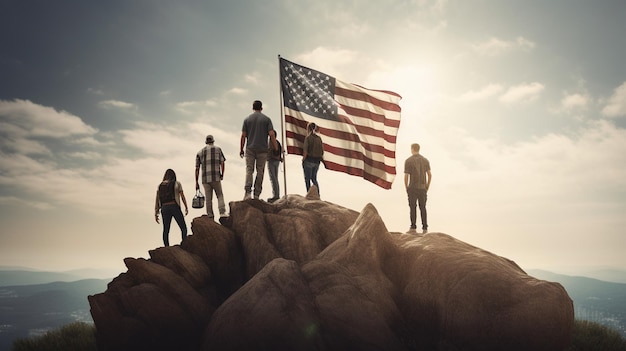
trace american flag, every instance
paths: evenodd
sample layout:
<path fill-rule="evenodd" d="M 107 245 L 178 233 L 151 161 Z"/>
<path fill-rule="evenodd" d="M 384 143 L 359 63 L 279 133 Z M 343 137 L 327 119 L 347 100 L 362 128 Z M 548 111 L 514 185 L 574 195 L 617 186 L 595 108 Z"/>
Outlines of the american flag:
<path fill-rule="evenodd" d="M 390 189 L 396 174 L 396 163 L 395 158 L 396 138 L 400 123 L 400 95 L 390 91 L 372 90 L 357 85 L 346 83 L 326 74 L 280 58 L 280 76 L 284 108 L 287 153 L 301 155 L 304 139 L 307 134 L 307 124 L 313 122 L 319 126 L 319 130 L 324 146 L 324 163 L 326 168 L 361 177 L 385 189 Z"/>

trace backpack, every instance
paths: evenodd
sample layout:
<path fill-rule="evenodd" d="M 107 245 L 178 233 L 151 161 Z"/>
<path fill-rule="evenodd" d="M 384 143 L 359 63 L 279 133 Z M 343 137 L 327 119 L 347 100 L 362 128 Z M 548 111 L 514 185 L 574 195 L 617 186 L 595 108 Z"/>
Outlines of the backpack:
<path fill-rule="evenodd" d="M 159 185 L 158 194 L 160 203 L 163 204 L 170 202 L 175 201 L 175 193 L 174 189 L 176 181 L 164 181 Z"/>
<path fill-rule="evenodd" d="M 323 143 L 321 137 L 314 133 L 309 135 L 310 139 L 310 141 L 308 147 L 308 156 L 315 158 L 319 158 L 319 159 L 323 158 L 324 151 L 323 147 Z"/>
<path fill-rule="evenodd" d="M 279 141 L 277 139 L 276 141 L 278 148 L 278 150 L 273 150 L 271 146 L 271 143 L 269 143 L 270 155 L 272 159 L 278 160 L 282 161 L 282 147 Z"/>

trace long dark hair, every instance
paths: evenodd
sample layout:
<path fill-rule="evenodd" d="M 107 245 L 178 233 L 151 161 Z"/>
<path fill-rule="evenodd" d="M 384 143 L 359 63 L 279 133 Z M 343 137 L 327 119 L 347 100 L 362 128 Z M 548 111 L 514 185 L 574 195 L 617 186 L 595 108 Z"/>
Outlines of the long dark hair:
<path fill-rule="evenodd" d="M 176 173 L 171 169 L 167 169 L 164 175 L 163 180 L 164 181 L 168 180 L 172 181 L 176 181 Z"/>

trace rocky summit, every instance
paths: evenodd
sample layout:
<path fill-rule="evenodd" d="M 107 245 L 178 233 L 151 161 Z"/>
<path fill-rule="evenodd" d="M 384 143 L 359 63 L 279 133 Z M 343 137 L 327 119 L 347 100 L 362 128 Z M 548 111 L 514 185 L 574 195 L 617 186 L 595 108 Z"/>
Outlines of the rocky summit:
<path fill-rule="evenodd" d="M 442 233 L 420 235 L 389 232 L 374 207 L 368 204 L 360 213 L 319 199 L 311 190 L 307 196 L 289 195 L 271 204 L 253 199 L 230 203 L 230 218 L 221 225 L 204 216 L 192 220 L 192 233 L 181 245 L 156 249 L 149 252 L 150 258 L 125 258 L 127 270 L 110 282 L 106 291 L 89 297 L 100 350 L 475 350 L 562 350 L 569 346 L 574 320 L 573 302 L 560 284 L 532 278 L 513 262 Z"/>

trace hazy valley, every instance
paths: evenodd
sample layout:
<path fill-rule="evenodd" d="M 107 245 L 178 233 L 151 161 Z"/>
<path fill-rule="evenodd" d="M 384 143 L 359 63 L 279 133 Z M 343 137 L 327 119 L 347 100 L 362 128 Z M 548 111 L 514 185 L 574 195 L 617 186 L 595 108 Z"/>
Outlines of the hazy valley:
<path fill-rule="evenodd" d="M 0 351 L 6 351 L 10 350 L 13 340 L 18 338 L 41 335 L 48 331 L 69 323 L 79 321 L 92 323 L 87 296 L 96 293 L 106 290 L 106 285 L 112 279 L 81 279 L 84 272 L 63 273 L 10 270 L 0 271 Z M 90 271 L 89 274 L 99 275 L 96 271 Z M 80 279 L 73 281 L 62 281 L 69 279 Z"/>

